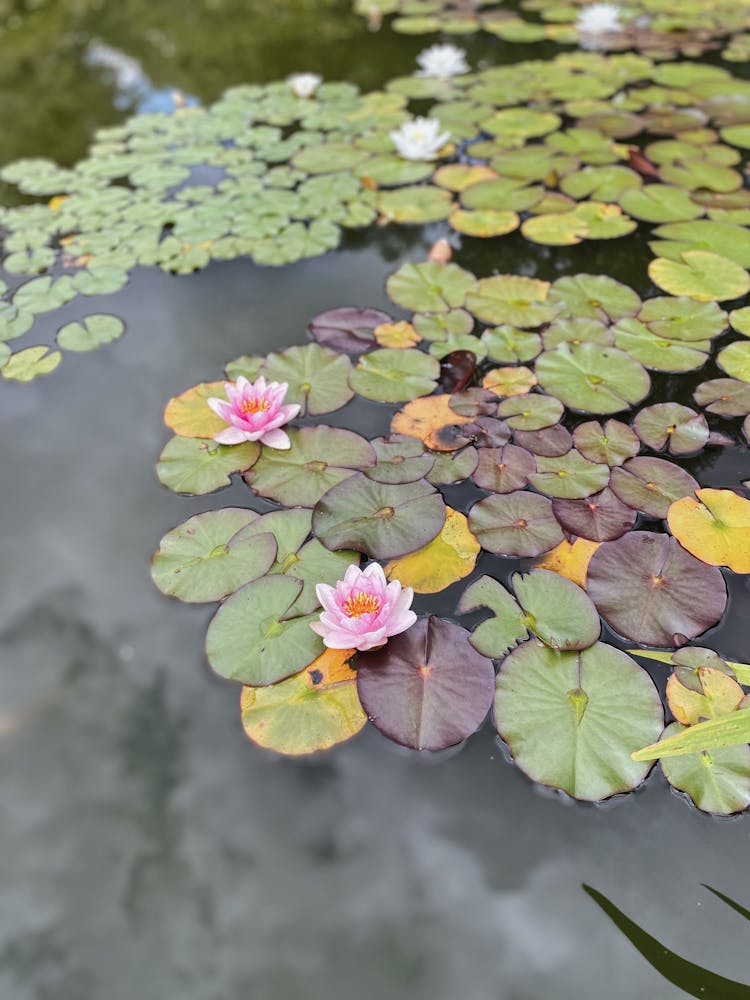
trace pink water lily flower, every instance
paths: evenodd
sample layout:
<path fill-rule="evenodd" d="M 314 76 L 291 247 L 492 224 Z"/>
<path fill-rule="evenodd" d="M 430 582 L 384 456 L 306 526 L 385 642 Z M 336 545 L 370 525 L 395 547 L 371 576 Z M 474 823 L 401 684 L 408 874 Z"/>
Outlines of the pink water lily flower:
<path fill-rule="evenodd" d="M 240 375 L 235 383 L 225 383 L 227 401 L 214 397 L 206 399 L 209 407 L 229 425 L 214 436 L 214 440 L 222 444 L 231 445 L 249 441 L 258 441 L 272 448 L 283 450 L 290 449 L 290 438 L 279 428 L 295 417 L 300 411 L 300 404 L 282 405 L 288 388 L 288 383 L 266 382 L 262 375 L 253 384 Z"/>
<path fill-rule="evenodd" d="M 416 614 L 409 609 L 413 599 L 413 588 L 403 586 L 397 581 L 388 582 L 380 564 L 372 563 L 364 571 L 355 565 L 348 566 L 343 580 L 338 581 L 334 587 L 324 584 L 317 584 L 316 592 L 323 609 L 319 621 L 311 623 L 310 627 L 321 637 L 327 648 L 368 650 L 382 646 L 389 637 L 403 632 L 416 622 Z"/>

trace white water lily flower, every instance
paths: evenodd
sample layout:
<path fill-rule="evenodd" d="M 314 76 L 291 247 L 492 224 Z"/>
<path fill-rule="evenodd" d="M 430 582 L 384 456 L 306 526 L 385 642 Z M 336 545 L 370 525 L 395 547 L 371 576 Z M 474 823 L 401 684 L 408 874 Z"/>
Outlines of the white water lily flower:
<path fill-rule="evenodd" d="M 410 160 L 431 160 L 435 158 L 438 152 L 450 138 L 450 132 L 440 132 L 441 124 L 437 119 L 421 117 L 418 116 L 402 124 L 399 129 L 390 133 L 390 137 L 396 147 L 399 157 Z"/>
<path fill-rule="evenodd" d="M 417 57 L 417 62 L 420 68 L 416 75 L 422 77 L 430 77 L 444 79 L 469 72 L 470 68 L 467 64 L 464 51 L 456 46 L 449 44 L 435 44 L 424 50 Z"/>
<path fill-rule="evenodd" d="M 287 82 L 296 96 L 303 99 L 307 99 L 312 97 L 322 83 L 322 77 L 314 73 L 305 72 L 293 74 L 287 77 Z"/>
<path fill-rule="evenodd" d="M 620 7 L 615 4 L 607 3 L 595 3 L 582 8 L 576 22 L 576 28 L 581 35 L 598 35 L 621 31 L 624 27 L 620 19 Z"/>

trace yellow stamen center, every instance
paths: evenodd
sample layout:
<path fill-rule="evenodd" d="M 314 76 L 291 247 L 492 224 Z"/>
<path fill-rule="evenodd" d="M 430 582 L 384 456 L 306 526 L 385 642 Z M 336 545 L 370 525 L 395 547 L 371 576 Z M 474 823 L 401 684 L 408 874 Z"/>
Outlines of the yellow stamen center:
<path fill-rule="evenodd" d="M 365 614 L 375 614 L 382 608 L 382 602 L 374 595 L 360 590 L 344 601 L 342 606 L 346 615 L 351 618 L 357 618 Z"/>
<path fill-rule="evenodd" d="M 266 399 L 262 397 L 250 397 L 250 398 L 243 400 L 240 406 L 241 412 L 245 414 L 254 414 L 259 412 L 266 411 L 270 408 L 270 402 Z"/>

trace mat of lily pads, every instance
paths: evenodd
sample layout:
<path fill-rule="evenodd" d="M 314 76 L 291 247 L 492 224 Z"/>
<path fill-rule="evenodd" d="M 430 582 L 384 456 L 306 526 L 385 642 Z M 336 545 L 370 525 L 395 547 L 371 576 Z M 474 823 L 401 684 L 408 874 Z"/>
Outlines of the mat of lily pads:
<path fill-rule="evenodd" d="M 749 665 L 728 662 L 701 639 L 726 616 L 728 575 L 750 573 L 750 503 L 740 482 L 721 489 L 700 486 L 701 456 L 740 443 L 750 409 L 750 389 L 726 354 L 747 341 L 733 325 L 743 318 L 713 302 L 659 295 L 646 299 L 606 275 L 574 275 L 550 283 L 514 274 L 479 278 L 454 262 L 405 263 L 386 282 L 394 312 L 336 306 L 310 320 L 309 342 L 265 357 L 243 356 L 227 364 L 226 378 L 196 385 L 168 402 L 164 419 L 172 434 L 156 468 L 162 484 L 179 493 L 202 496 L 240 476 L 248 488 L 247 505 L 198 513 L 165 535 L 153 560 L 153 579 L 163 592 L 187 602 L 220 602 L 207 633 L 207 660 L 217 674 L 241 685 L 241 722 L 251 740 L 284 754 L 313 753 L 354 737 L 369 720 L 386 738 L 419 751 L 460 744 L 481 726 L 488 713 L 515 762 L 531 779 L 583 800 L 596 801 L 638 788 L 661 756 L 665 779 L 705 811 L 730 814 L 750 806 Z M 415 614 L 361 643 L 381 594 L 357 574 L 367 567 L 401 595 L 413 589 Z M 224 445 L 214 438 L 267 414 L 272 429 L 282 419 L 264 395 L 276 383 L 286 384 L 284 436 Z M 691 381 L 694 406 L 659 401 L 652 387 L 662 373 Z M 366 400 L 368 434 L 355 433 Z M 717 377 L 703 377 L 708 362 L 726 370 Z"/>

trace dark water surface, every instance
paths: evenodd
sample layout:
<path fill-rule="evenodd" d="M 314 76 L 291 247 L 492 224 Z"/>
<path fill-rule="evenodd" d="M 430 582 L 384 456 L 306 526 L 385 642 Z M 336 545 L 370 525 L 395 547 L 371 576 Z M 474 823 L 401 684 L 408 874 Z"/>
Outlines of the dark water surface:
<path fill-rule="evenodd" d="M 370 729 L 351 743 L 306 762 L 283 761 L 249 744 L 239 724 L 239 688 L 214 678 L 203 660 L 202 641 L 212 608 L 191 608 L 161 597 L 148 578 L 147 561 L 165 530 L 206 507 L 248 502 L 239 485 L 210 498 L 179 499 L 160 486 L 152 468 L 165 439 L 160 417 L 167 398 L 195 382 L 218 376 L 228 358 L 303 342 L 310 316 L 346 302 L 388 308 L 384 279 L 405 258 L 421 259 L 433 233 L 414 232 L 353 239 L 341 252 L 274 271 L 236 260 L 183 279 L 141 268 L 122 292 L 96 304 L 125 318 L 129 330 L 120 341 L 90 355 L 68 358 L 56 373 L 29 386 L 5 385 L 0 392 L 0 753 L 0 999 L 5 1000 L 505 1000 L 672 1000 L 684 995 L 649 967 L 580 888 L 583 881 L 603 893 L 675 952 L 733 979 L 749 980 L 746 924 L 700 885 L 706 883 L 749 905 L 748 818 L 717 821 L 699 814 L 655 775 L 641 791 L 599 807 L 573 805 L 541 792 L 506 761 L 489 724 L 462 749 L 428 757 L 399 750 Z M 141 59 L 158 86 L 178 86 L 207 99 L 231 83 L 312 67 L 371 86 L 422 47 L 423 40 L 369 35 L 343 2 L 271 5 L 207 2 L 188 5 L 49 3 L 22 17 L 19 33 L 40 17 L 23 73 L 13 76 L 5 58 L 7 35 L 0 35 L 0 160 L 31 152 L 76 158 L 92 127 L 121 116 L 109 89 L 76 61 L 93 34 Z M 461 261 L 486 273 L 494 267 L 551 277 L 556 270 L 606 270 L 636 284 L 635 243 L 551 255 L 503 240 L 502 255 L 488 259 L 471 245 Z M 748 578 L 734 580 L 730 633 L 722 632 L 721 652 L 748 659 Z M 701 479 L 712 485 L 736 484 L 735 456 L 719 453 Z M 144 54 L 156 29 L 175 44 L 174 55 L 149 63 Z M 77 313 L 75 304 L 40 322 L 41 338 Z M 51 86 L 56 58 L 69 71 L 72 94 Z M 211 32 L 193 23 L 212 9 Z M 26 5 L 0 1 L 0 13 Z M 368 60 L 355 49 L 368 38 Z"/>

